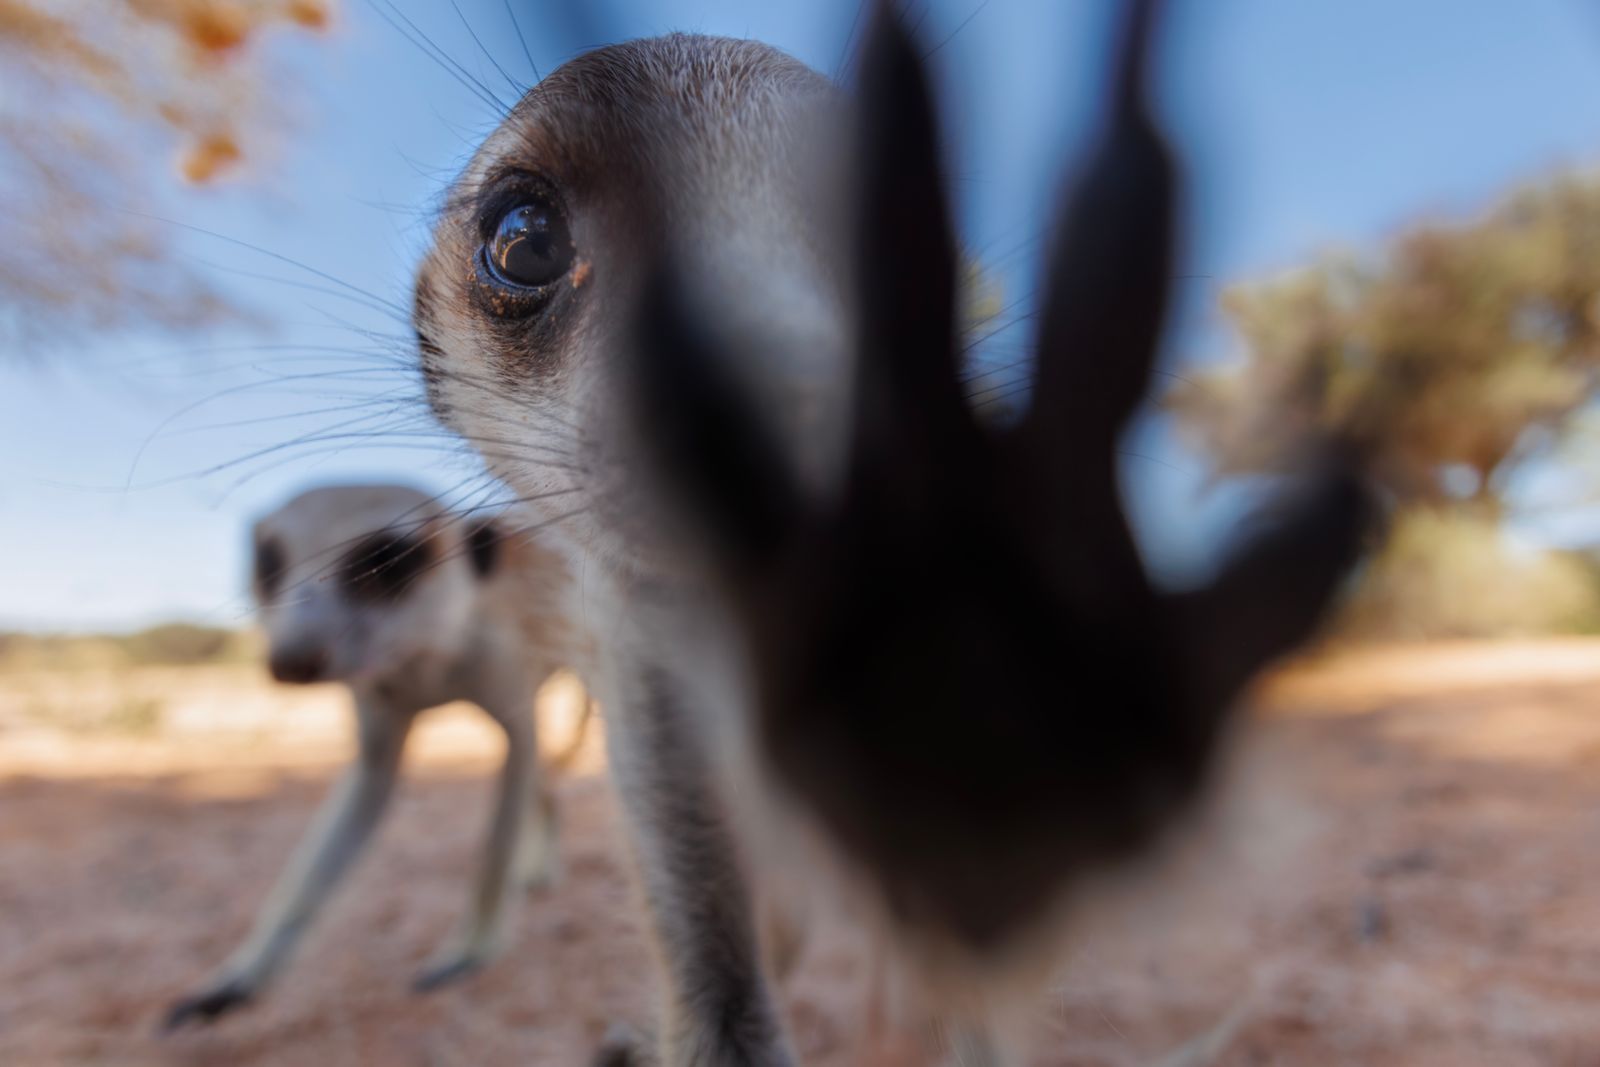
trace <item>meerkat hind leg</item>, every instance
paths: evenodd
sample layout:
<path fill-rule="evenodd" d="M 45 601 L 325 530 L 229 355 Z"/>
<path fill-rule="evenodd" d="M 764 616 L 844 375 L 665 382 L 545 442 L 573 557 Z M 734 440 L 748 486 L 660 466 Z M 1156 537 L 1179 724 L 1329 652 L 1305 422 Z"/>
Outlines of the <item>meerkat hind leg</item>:
<path fill-rule="evenodd" d="M 948 1052 L 947 1067 L 1014 1067 L 1015 1061 L 988 1027 L 979 1024 L 963 1023 L 950 1026 L 947 1032 Z"/>
<path fill-rule="evenodd" d="M 527 890 L 544 890 L 552 888 L 560 882 L 563 872 L 560 851 L 560 810 L 551 784 L 541 781 L 541 785 L 532 792 L 527 817 L 523 820 L 516 849 L 515 874 L 517 884 Z"/>
<path fill-rule="evenodd" d="M 548 855 L 554 851 L 553 830 L 547 817 L 548 808 L 536 800 L 546 793 L 541 783 L 535 726 L 527 711 L 526 686 L 509 664 L 486 670 L 485 691 L 477 702 L 502 727 L 506 736 L 505 760 L 497 782 L 494 809 L 467 915 L 455 933 L 414 980 L 414 988 L 420 992 L 429 991 L 474 973 L 498 954 L 506 940 L 523 865 L 522 854 L 535 848 L 546 856 L 536 861 L 548 870 Z"/>

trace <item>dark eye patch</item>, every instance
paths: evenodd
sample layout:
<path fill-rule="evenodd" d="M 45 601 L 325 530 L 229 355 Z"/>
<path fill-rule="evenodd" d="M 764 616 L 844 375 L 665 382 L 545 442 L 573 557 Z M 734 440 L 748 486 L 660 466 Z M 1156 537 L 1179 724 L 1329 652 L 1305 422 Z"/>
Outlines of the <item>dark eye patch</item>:
<path fill-rule="evenodd" d="M 343 556 L 339 569 L 339 583 L 353 599 L 372 601 L 390 601 L 400 598 L 434 560 L 428 542 L 409 536 L 385 532 L 367 537 Z"/>
<path fill-rule="evenodd" d="M 275 539 L 265 538 L 256 543 L 253 562 L 253 580 L 261 600 L 269 600 L 276 596 L 286 570 L 285 556 L 281 545 Z"/>
<path fill-rule="evenodd" d="M 499 558 L 503 536 L 497 525 L 491 519 L 474 524 L 469 530 L 466 538 L 468 555 L 475 573 L 481 578 L 486 577 L 494 570 Z"/>

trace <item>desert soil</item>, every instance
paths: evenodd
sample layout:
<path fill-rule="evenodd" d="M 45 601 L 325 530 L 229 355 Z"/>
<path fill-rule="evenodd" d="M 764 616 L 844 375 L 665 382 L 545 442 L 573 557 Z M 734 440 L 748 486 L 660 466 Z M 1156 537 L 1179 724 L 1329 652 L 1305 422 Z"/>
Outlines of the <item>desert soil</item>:
<path fill-rule="evenodd" d="M 1600 642 L 1566 641 L 1353 652 L 1297 667 L 1263 686 L 1213 808 L 1191 836 L 1141 877 L 1105 887 L 1081 905 L 1057 975 L 1024 1017 L 1040 1067 L 1251 1065 L 1600 1065 Z M 407 984 L 459 913 L 486 812 L 496 739 L 465 708 L 439 712 L 417 740 L 392 818 L 277 985 L 256 1004 L 212 1026 L 163 1037 L 154 1032 L 166 1005 L 198 982 L 238 938 L 347 751 L 338 691 L 274 690 L 243 671 L 144 672 L 124 678 L 0 679 L 0 1065 L 583 1065 L 609 1022 L 649 1025 L 657 984 L 635 904 L 618 817 L 594 744 L 563 782 L 565 880 L 525 903 L 507 956 L 462 984 L 420 997 Z M 886 1062 L 864 1042 L 871 968 L 857 936 L 821 928 L 783 990 L 786 1018 L 804 1063 L 836 1066 Z M 128 700 L 141 712 L 116 729 L 56 728 L 27 708 L 98 699 Z"/>

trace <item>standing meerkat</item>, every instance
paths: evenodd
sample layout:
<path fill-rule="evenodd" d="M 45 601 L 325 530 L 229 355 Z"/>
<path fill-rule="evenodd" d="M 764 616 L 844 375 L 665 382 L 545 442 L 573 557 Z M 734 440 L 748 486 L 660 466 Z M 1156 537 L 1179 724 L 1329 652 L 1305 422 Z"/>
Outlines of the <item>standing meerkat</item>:
<path fill-rule="evenodd" d="M 1234 696 L 1261 666 L 1307 638 L 1356 556 L 1369 511 L 1365 490 L 1338 464 L 1309 471 L 1265 528 L 1242 540 L 1210 587 L 1179 596 L 1148 581 L 1117 494 L 1116 440 L 1145 394 L 1165 315 L 1177 178 L 1145 102 L 1144 70 L 1156 5 L 1131 3 L 1099 142 L 1061 216 L 1042 296 L 1032 407 L 1012 426 L 986 425 L 965 401 L 957 327 L 957 261 L 932 98 L 919 52 L 888 4 L 878 4 L 853 99 L 795 60 L 758 42 L 677 35 L 604 47 L 569 61 L 528 93 L 481 146 L 451 191 L 415 285 L 414 324 L 432 407 L 522 493 L 560 502 L 545 512 L 559 545 L 586 568 L 583 606 L 598 639 L 594 677 L 666 984 L 662 1053 L 668 1067 L 775 1067 L 793 1062 L 758 953 L 747 878 L 800 841 L 813 842 L 878 903 L 894 935 L 971 987 L 1031 942 L 1082 878 L 1142 852 L 1195 800 Z M 999 1058 L 986 1038 L 957 1041 L 967 1063 Z"/>
<path fill-rule="evenodd" d="M 419 712 L 457 699 L 477 703 L 505 733 L 506 748 L 488 837 L 462 925 L 415 980 L 417 989 L 430 989 L 475 971 L 500 950 L 520 887 L 548 884 L 558 872 L 555 800 L 540 770 L 533 708 L 535 692 L 552 673 L 579 659 L 578 637 L 562 616 L 570 579 L 562 559 L 517 534 L 507 519 L 454 515 L 416 488 L 394 485 L 350 485 L 309 489 L 260 519 L 253 528 L 253 592 L 267 639 L 270 673 L 284 683 L 344 682 L 353 696 L 359 749 L 264 903 L 249 936 L 200 990 L 171 1006 L 166 1027 L 214 1018 L 255 998 L 281 967 L 334 888 L 367 843 L 391 797 L 406 740 Z"/>

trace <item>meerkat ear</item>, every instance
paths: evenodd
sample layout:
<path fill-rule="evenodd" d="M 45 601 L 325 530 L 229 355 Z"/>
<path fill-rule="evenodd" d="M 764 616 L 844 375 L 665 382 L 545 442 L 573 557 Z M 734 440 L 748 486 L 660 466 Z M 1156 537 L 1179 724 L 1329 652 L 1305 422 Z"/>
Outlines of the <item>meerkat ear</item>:
<path fill-rule="evenodd" d="M 806 510 L 800 483 L 776 437 L 761 419 L 759 406 L 735 380 L 727 353 L 701 321 L 691 299 L 668 265 L 662 264 L 645 286 L 635 327 L 634 407 L 641 436 L 660 455 L 660 472 L 686 501 L 685 513 L 694 528 L 712 541 L 713 559 L 738 571 L 768 563 L 781 549 Z"/>
<path fill-rule="evenodd" d="M 1149 374 L 1159 349 L 1172 274 L 1177 177 L 1172 157 L 1150 116 L 1145 81 L 1158 4 L 1155 0 L 1135 0 L 1129 5 L 1110 87 L 1110 106 L 1089 161 L 1068 194 L 1053 237 L 1042 307 L 1033 403 L 1024 425 L 1033 446 L 1051 455 L 1055 465 L 1095 465 L 1112 463 L 1117 435 L 1146 392 Z"/>
<path fill-rule="evenodd" d="M 491 518 L 470 523 L 465 534 L 465 549 L 475 575 L 484 579 L 494 572 L 500 562 L 504 533 L 497 522 Z"/>
<path fill-rule="evenodd" d="M 940 457 L 954 445 L 965 444 L 972 426 L 960 379 L 957 312 L 958 254 L 945 185 L 938 121 L 929 76 L 914 41 L 889 3 L 880 3 L 864 46 L 859 66 L 857 158 L 856 257 L 860 313 L 853 456 L 856 478 L 868 492 L 936 492 L 947 476 Z"/>

